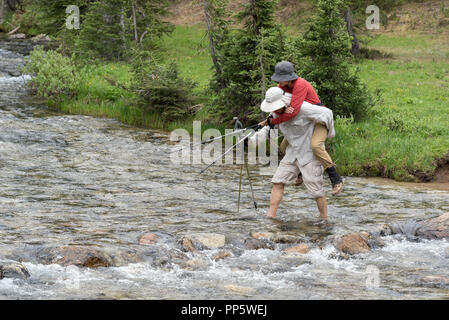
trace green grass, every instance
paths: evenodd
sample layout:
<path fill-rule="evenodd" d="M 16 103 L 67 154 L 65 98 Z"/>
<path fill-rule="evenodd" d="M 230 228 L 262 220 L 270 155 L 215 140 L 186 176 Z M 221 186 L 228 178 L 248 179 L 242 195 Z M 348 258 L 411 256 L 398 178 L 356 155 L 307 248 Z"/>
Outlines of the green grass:
<path fill-rule="evenodd" d="M 449 46 L 441 42 L 435 37 L 428 38 L 420 35 L 403 37 L 382 35 L 369 45 L 376 48 L 390 48 L 395 57 L 390 60 L 365 60 L 359 64 L 360 76 L 370 89 L 382 89 L 384 103 L 376 107 L 374 116 L 366 121 L 359 123 L 352 123 L 338 118 L 336 122 L 337 137 L 329 145 L 334 160 L 345 175 L 359 175 L 380 176 L 409 181 L 416 180 L 414 173 L 432 174 L 436 166 L 435 159 L 441 158 L 449 152 L 449 62 L 441 53 L 447 54 Z M 414 59 L 410 59 L 410 53 L 407 49 L 420 48 L 424 50 L 433 50 L 433 56 L 422 59 L 421 52 L 417 53 Z"/>
<path fill-rule="evenodd" d="M 195 90 L 196 95 L 202 95 L 208 84 L 212 73 L 212 62 L 209 51 L 209 42 L 204 26 L 181 26 L 177 25 L 172 34 L 164 36 L 161 44 L 166 61 L 176 61 L 181 75 L 192 79 L 198 84 Z"/>

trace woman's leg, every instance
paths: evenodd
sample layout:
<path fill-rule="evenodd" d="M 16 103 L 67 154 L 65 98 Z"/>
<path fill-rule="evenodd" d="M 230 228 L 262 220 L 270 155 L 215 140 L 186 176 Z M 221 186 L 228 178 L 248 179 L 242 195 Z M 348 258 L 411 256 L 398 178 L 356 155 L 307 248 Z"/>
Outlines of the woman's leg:
<path fill-rule="evenodd" d="M 331 158 L 325 149 L 324 144 L 328 134 L 328 130 L 326 126 L 320 123 L 316 123 L 314 129 L 311 141 L 311 147 L 315 157 L 319 160 L 325 170 L 326 169 L 335 166 Z"/>
<path fill-rule="evenodd" d="M 320 162 L 325 170 L 328 174 L 333 188 L 332 195 L 340 193 L 343 187 L 343 183 L 342 179 L 336 170 L 335 165 L 327 152 L 325 148 L 325 140 L 327 139 L 328 131 L 327 127 L 324 124 L 318 123 L 315 126 L 311 141 L 311 147 L 313 152 L 315 156 Z"/>

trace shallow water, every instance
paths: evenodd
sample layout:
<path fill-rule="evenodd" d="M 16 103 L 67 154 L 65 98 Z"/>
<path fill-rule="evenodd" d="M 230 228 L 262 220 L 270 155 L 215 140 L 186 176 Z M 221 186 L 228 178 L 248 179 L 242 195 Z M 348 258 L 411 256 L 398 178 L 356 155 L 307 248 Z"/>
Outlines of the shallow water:
<path fill-rule="evenodd" d="M 249 188 L 244 179 L 241 210 L 237 215 L 239 166 L 214 166 L 201 176 L 197 175 L 205 165 L 178 166 L 170 162 L 168 153 L 172 147 L 167 133 L 130 127 L 108 119 L 58 114 L 31 102 L 24 84 L 29 77 L 14 77 L 0 69 L 0 262 L 21 261 L 31 274 L 28 280 L 0 279 L 0 299 L 286 299 L 449 299 L 449 287 L 424 285 L 419 279 L 428 275 L 446 275 L 449 265 L 449 242 L 444 240 L 411 242 L 400 236 L 384 237 L 385 246 L 346 260 L 333 259 L 335 237 L 350 232 L 363 230 L 377 224 L 432 217 L 449 211 L 449 192 L 360 178 L 347 178 L 343 195 L 329 198 L 329 227 L 316 225 L 318 215 L 316 207 L 303 186 L 287 188 L 276 220 L 262 218 L 268 208 L 271 188 L 269 169 L 250 166 L 255 196 L 260 209 L 257 213 L 252 206 Z M 90 269 L 73 266 L 41 265 L 33 256 L 40 246 L 58 246 L 72 244 L 96 246 L 112 252 L 123 250 L 151 251 L 150 247 L 137 245 L 139 236 L 149 232 L 157 232 L 164 240 L 155 246 L 163 251 L 175 247 L 175 240 L 189 232 L 207 232 L 223 234 L 228 238 L 226 247 L 234 256 L 214 262 L 215 249 L 187 254 L 195 264 L 192 268 L 170 263 L 159 266 L 149 262 L 130 263 L 117 267 Z M 312 249 L 300 258 L 282 254 L 282 244 L 274 250 L 243 250 L 243 242 L 250 231 L 281 231 L 303 237 Z M 22 57 L 0 48 L 0 57 L 7 55 L 12 63 L 19 63 Z"/>

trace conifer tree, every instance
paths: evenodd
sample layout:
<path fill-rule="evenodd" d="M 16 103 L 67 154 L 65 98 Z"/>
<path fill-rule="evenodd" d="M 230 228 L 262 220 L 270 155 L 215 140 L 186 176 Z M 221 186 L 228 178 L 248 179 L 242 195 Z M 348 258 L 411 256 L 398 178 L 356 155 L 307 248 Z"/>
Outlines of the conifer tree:
<path fill-rule="evenodd" d="M 230 14 L 226 8 L 228 4 L 228 0 L 202 0 L 203 2 L 204 15 L 207 29 L 207 34 L 209 38 L 209 42 L 210 52 L 213 63 L 213 67 L 215 71 L 214 76 L 211 82 L 211 86 L 218 90 L 224 89 L 227 85 L 223 76 L 223 57 L 221 54 L 223 50 L 223 47 L 229 34 L 228 31 L 230 21 L 229 18 Z"/>
<path fill-rule="evenodd" d="M 78 54 L 87 56 L 112 60 L 122 60 L 129 56 L 131 46 L 136 46 L 146 50 L 150 50 L 154 49 L 155 40 L 159 38 L 164 34 L 172 31 L 172 26 L 168 23 L 160 19 L 168 14 L 166 0 L 154 0 L 150 1 L 140 0 L 97 0 L 90 5 L 88 10 L 83 19 L 79 35 L 75 43 L 75 47 Z"/>
<path fill-rule="evenodd" d="M 334 114 L 347 117 L 353 116 L 356 121 L 362 119 L 369 113 L 370 109 L 376 102 L 375 98 L 357 76 L 357 69 L 351 66 L 352 58 L 350 51 L 351 43 L 346 28 L 342 13 L 345 8 L 343 0 L 318 0 L 317 7 L 317 13 L 305 34 L 296 44 L 295 48 L 296 60 L 296 68 L 301 77 L 315 84 L 321 100 L 325 105 L 333 110 Z"/>
<path fill-rule="evenodd" d="M 275 21 L 274 16 L 277 4 L 277 0 L 249 0 L 235 17 L 243 24 L 243 28 L 231 31 L 221 46 L 222 65 L 223 75 L 226 87 L 217 92 L 218 97 L 214 102 L 216 112 L 220 114 L 222 118 L 231 118 L 237 116 L 244 120 L 254 120 L 260 118 L 259 107 L 269 83 L 275 65 L 279 60 L 285 50 L 284 39 L 281 27 Z"/>

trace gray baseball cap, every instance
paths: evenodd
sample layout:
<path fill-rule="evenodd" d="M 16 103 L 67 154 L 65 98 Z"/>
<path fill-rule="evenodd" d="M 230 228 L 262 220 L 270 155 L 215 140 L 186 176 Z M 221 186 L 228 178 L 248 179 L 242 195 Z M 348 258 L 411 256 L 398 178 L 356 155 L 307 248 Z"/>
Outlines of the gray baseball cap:
<path fill-rule="evenodd" d="M 300 77 L 294 72 L 294 66 L 291 62 L 285 61 L 280 61 L 275 67 L 275 72 L 271 78 L 272 80 L 276 82 L 287 81 L 295 80 Z"/>

